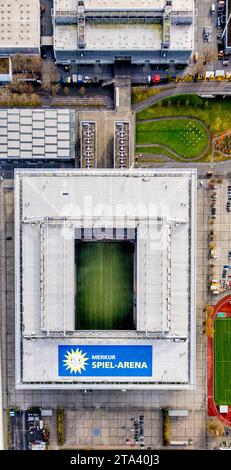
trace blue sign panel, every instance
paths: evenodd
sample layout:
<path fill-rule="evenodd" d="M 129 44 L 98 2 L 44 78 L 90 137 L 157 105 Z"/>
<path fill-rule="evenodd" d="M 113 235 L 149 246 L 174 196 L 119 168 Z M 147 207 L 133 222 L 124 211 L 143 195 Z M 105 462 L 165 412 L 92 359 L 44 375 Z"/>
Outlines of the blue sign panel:
<path fill-rule="evenodd" d="M 146 345 L 143 346 L 133 345 L 116 346 L 112 345 L 108 346 L 104 345 L 90 345 L 59 345 L 58 351 L 59 376 L 86 376 L 90 377 L 99 376 L 108 376 L 123 377 L 127 376 L 132 377 L 148 377 L 152 376 L 152 346 Z"/>

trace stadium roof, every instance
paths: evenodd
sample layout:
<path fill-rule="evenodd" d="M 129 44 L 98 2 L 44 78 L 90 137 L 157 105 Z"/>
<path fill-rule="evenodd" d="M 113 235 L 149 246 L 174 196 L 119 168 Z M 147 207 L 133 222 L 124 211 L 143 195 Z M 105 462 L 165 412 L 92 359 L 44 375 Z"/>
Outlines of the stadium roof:
<path fill-rule="evenodd" d="M 16 276 L 16 356 L 17 360 L 16 369 L 18 386 L 37 388 L 41 387 L 54 388 L 97 386 L 96 382 L 107 388 L 124 383 L 126 387 L 151 386 L 158 388 L 187 388 L 194 385 L 195 336 L 194 331 L 195 316 L 194 293 L 196 171 L 192 170 L 42 170 L 17 170 L 15 174 Z M 90 229 L 97 228 L 101 240 L 101 227 L 111 232 L 115 226 L 118 230 L 125 227 L 136 234 L 136 304 L 137 325 L 135 331 L 76 331 L 74 323 L 75 309 L 74 299 L 75 285 L 74 244 L 76 230 L 86 230 L 89 238 Z M 152 347 L 153 354 L 153 372 L 150 377 L 126 377 L 122 380 L 114 377 L 59 377 L 57 353 L 58 347 L 67 345 L 76 346 L 108 347 L 112 345 Z M 20 358 L 21 339 L 23 343 L 22 364 Z M 18 301 L 22 295 L 22 312 Z"/>

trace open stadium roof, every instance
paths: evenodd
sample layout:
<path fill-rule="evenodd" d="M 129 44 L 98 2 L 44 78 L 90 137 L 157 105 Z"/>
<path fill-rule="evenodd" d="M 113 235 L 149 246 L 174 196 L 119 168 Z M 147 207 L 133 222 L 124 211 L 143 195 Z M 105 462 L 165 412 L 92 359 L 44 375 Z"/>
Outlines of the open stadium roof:
<path fill-rule="evenodd" d="M 35 387 L 60 388 L 70 387 L 83 388 L 96 386 L 96 382 L 107 388 L 124 383 L 127 387 L 150 386 L 158 388 L 186 388 L 194 385 L 194 324 L 195 320 L 194 303 L 194 286 L 196 174 L 194 170 L 85 170 L 17 170 L 15 174 L 16 276 L 16 365 L 17 385 L 31 388 Z M 75 326 L 75 291 L 76 287 L 75 270 L 75 240 L 78 234 L 84 240 L 122 240 L 128 237 L 128 232 L 135 243 L 135 272 L 134 287 L 136 319 L 136 331 L 76 331 Z M 99 377 L 86 372 L 86 377 L 74 374 L 67 375 L 60 371 L 58 352 L 63 347 L 71 348 L 82 347 L 89 355 L 89 348 L 109 348 L 113 345 L 130 348 L 135 345 L 144 351 L 150 348 L 153 367 L 149 375 L 133 376 L 123 374 L 123 380 L 118 376 L 104 375 Z"/>

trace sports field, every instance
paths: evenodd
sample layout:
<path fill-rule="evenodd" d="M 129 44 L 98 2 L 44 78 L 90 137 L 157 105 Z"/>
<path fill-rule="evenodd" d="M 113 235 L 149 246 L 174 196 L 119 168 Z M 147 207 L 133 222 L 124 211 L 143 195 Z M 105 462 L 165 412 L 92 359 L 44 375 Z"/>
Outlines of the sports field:
<path fill-rule="evenodd" d="M 215 331 L 214 334 L 214 400 L 216 404 L 231 405 L 231 318 L 216 318 L 214 324 Z"/>
<path fill-rule="evenodd" d="M 133 317 L 133 272 L 134 246 L 132 243 L 124 241 L 118 242 L 86 242 L 76 241 L 76 330 L 116 330 L 125 329 L 129 330 L 135 328 Z"/>

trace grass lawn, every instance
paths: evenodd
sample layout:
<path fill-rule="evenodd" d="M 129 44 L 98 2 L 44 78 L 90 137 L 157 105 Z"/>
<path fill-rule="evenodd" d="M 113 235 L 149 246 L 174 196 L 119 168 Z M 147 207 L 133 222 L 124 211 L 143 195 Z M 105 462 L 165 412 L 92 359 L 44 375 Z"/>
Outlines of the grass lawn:
<path fill-rule="evenodd" d="M 144 123 L 137 123 L 136 130 L 136 145 L 145 144 L 157 144 L 166 145 L 169 149 L 174 151 L 180 155 L 187 158 L 199 157 L 208 144 L 208 136 L 202 124 L 192 119 L 181 119 L 177 120 L 166 120 Z"/>
<path fill-rule="evenodd" d="M 216 318 L 215 321 L 214 348 L 214 399 L 216 404 L 231 405 L 231 318 Z"/>
<path fill-rule="evenodd" d="M 139 153 L 151 155 L 164 155 L 168 156 L 173 159 L 176 158 L 171 152 L 166 150 L 159 146 L 149 147 L 136 146 L 136 155 L 140 154 Z"/>
<path fill-rule="evenodd" d="M 150 107 L 143 110 L 137 114 L 137 120 L 142 120 L 168 116 L 187 116 L 196 117 L 205 123 L 213 135 L 229 129 L 231 129 L 231 99 L 229 98 L 224 99 L 221 97 L 210 99 L 202 98 L 196 95 L 177 95 L 162 100 Z"/>
<path fill-rule="evenodd" d="M 126 329 L 128 330 L 136 328 L 133 321 L 133 268 L 134 246 L 131 242 L 82 242 L 76 241 L 76 330 L 113 330 Z"/>

